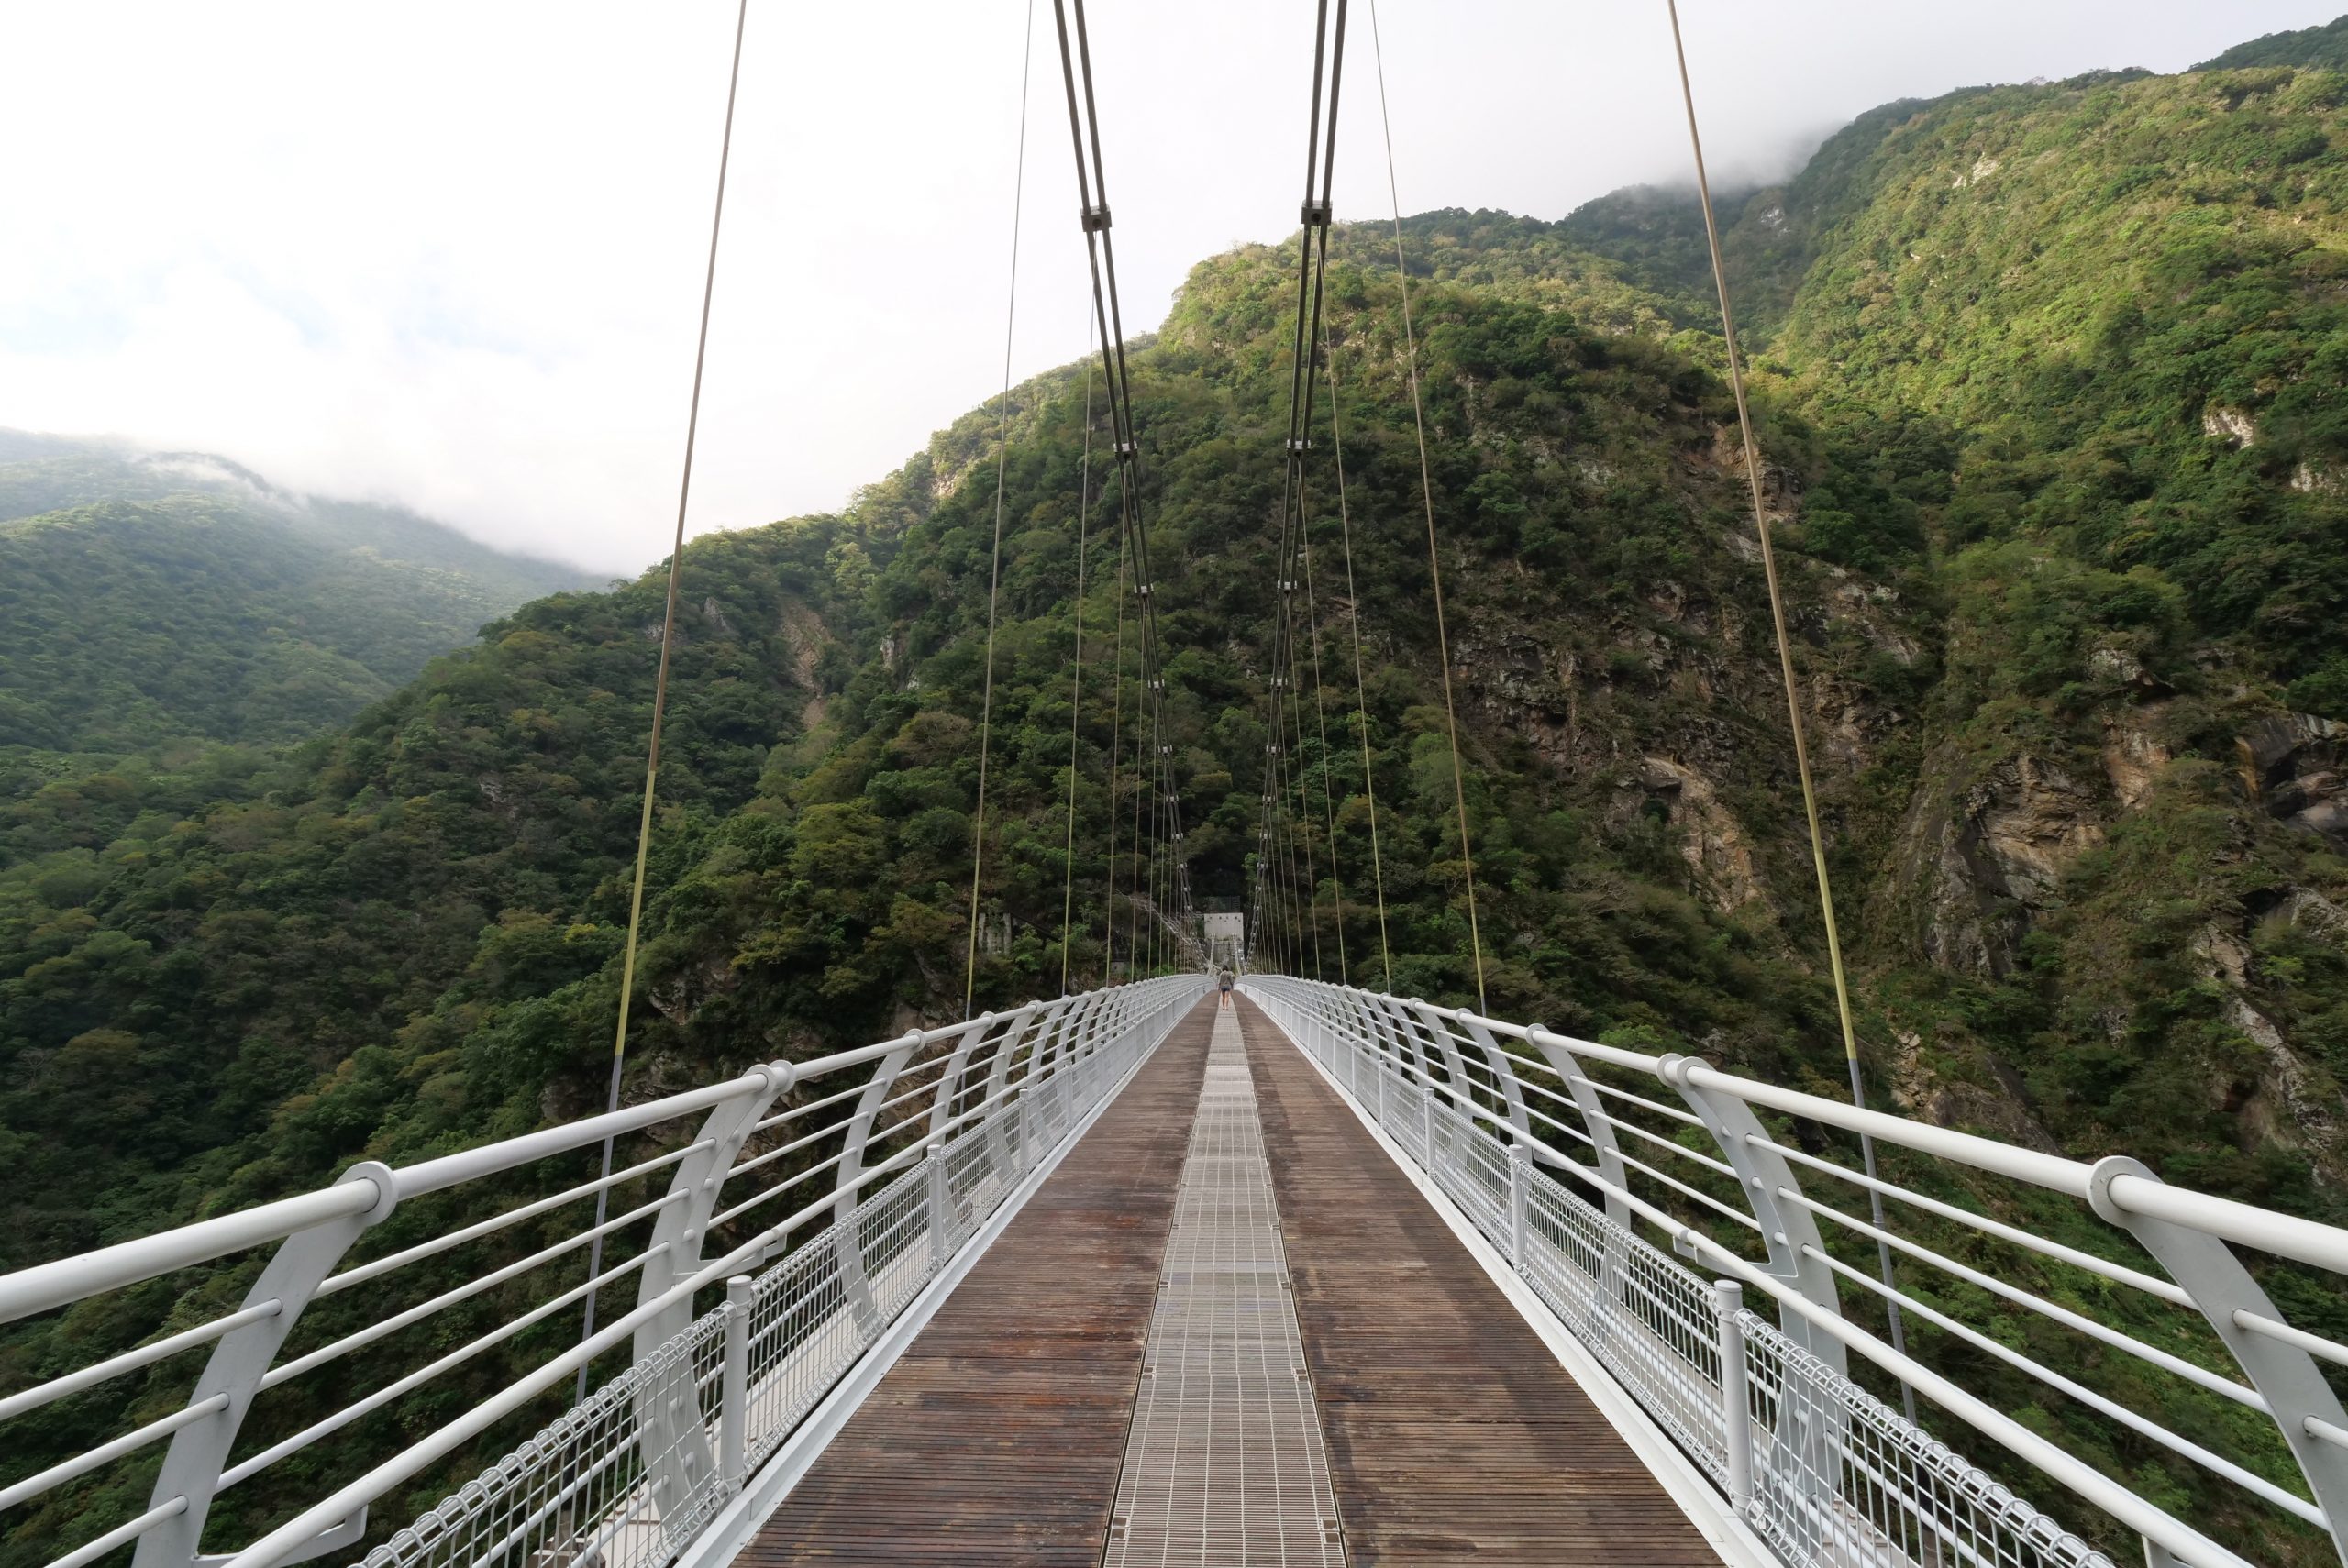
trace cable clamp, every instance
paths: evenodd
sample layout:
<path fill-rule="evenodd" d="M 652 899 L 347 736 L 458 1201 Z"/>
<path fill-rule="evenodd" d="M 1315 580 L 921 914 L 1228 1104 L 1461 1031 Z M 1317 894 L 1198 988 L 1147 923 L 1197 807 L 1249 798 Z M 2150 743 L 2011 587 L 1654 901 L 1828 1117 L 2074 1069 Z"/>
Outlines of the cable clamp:
<path fill-rule="evenodd" d="M 1116 442 L 1114 447 L 1115 454 L 1121 460 L 1131 460 L 1137 458 L 1137 441 L 1131 438 Z"/>
<path fill-rule="evenodd" d="M 1309 451 L 1312 447 L 1311 438 L 1292 436 L 1287 439 L 1286 447 L 1289 452 L 1301 454 Z"/>
<path fill-rule="evenodd" d="M 1309 198 L 1302 203 L 1301 210 L 1301 222 L 1308 228 L 1318 226 L 1325 228 L 1332 222 L 1331 204 L 1326 197 L 1316 200 Z"/>
<path fill-rule="evenodd" d="M 1112 224 L 1112 214 L 1106 204 L 1096 207 L 1086 207 L 1081 210 L 1080 218 L 1081 231 L 1087 234 L 1100 233 L 1108 230 Z"/>

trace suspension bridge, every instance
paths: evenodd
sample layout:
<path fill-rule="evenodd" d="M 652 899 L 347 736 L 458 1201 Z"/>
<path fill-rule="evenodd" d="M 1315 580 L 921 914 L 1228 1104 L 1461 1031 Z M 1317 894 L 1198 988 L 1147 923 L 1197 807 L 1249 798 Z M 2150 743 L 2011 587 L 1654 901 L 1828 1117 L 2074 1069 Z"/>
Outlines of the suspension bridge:
<path fill-rule="evenodd" d="M 1445 1005 L 1349 982 L 1384 975 L 1383 863 L 1371 856 L 1381 951 L 1349 955 L 1316 890 L 1342 887 L 1330 803 L 1293 764 L 1310 722 L 1327 756 L 1321 630 L 1305 521 L 1335 142 L 1348 6 L 1319 7 L 1260 823 L 1248 911 L 1199 913 L 1185 866 L 1112 236 L 1082 0 L 1053 0 L 1124 547 L 1142 657 L 1130 759 L 1150 809 L 1128 842 L 1129 978 L 625 1104 L 621 1074 L 646 860 L 639 852 L 608 1110 L 401 1166 L 363 1161 L 315 1190 L 0 1275 L 0 1324 L 50 1322 L 44 1360 L 0 1385 L 0 1535 L 53 1568 L 270 1568 L 332 1558 L 371 1568 L 759 1568 L 797 1562 L 1730 1564 L 1929 1568 L 2348 1562 L 2348 1348 L 2300 1321 L 2344 1287 L 2348 1231 L 2169 1183 L 2125 1154 L 2084 1162 L 1866 1106 L 1813 801 L 1809 816 L 1851 1087 L 1837 1099 L 1486 1013 L 1465 794 L 1456 794 L 1478 1005 Z M 2111 1458 L 2157 1450 L 2197 1478 L 2183 1493 Z M 1753 461 L 1747 463 L 1789 696 L 1794 683 Z M 127 1348 L 105 1326 L 162 1304 L 161 1327 Z M 665 696 L 685 510 L 681 494 L 659 680 Z M 1754 450 L 1724 283 L 1720 295 L 1746 449 Z M 967 966 L 976 966 L 984 834 L 978 834 Z M 658 699 L 643 812 L 648 831 L 659 762 Z M 1437 507 L 1421 453 L 1433 577 Z M 1341 433 L 1328 469 L 1344 517 Z"/>

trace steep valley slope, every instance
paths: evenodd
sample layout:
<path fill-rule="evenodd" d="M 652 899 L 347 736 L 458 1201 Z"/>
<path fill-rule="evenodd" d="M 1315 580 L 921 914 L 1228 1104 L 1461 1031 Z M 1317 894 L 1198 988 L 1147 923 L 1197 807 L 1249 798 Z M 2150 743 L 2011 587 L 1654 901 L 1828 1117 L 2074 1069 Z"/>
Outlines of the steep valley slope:
<path fill-rule="evenodd" d="M 0 431 L 0 800 L 13 819 L 0 837 L 0 863 L 61 849 L 100 847 L 146 809 L 183 812 L 267 764 L 256 753 L 333 731 L 415 677 L 434 656 L 471 642 L 483 623 L 542 594 L 597 580 L 577 569 L 500 552 L 403 509 L 289 493 L 229 460 L 204 454 L 145 452 L 111 443 Z"/>

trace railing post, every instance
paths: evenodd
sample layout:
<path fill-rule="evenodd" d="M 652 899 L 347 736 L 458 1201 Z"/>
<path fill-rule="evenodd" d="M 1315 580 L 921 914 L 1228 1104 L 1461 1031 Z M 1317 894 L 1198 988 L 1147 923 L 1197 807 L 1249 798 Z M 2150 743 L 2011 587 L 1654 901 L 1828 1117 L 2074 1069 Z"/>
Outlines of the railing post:
<path fill-rule="evenodd" d="M 1042 1012 L 1035 1026 L 1035 1043 L 1030 1053 L 1028 1072 L 1023 1082 L 1023 1099 L 1033 1106 L 1036 1125 L 1039 1134 L 1027 1151 L 1026 1165 L 1031 1169 L 1058 1143 L 1069 1119 L 1067 1100 L 1066 1068 L 1069 1046 L 1065 1035 L 1064 1003 L 1045 1004 L 1030 1001 L 1028 1010 Z"/>
<path fill-rule="evenodd" d="M 749 1389 L 749 1337 L 755 1284 L 749 1275 L 736 1275 L 727 1280 L 720 1423 L 719 1464 L 721 1477 L 726 1489 L 738 1491 L 747 1478 L 747 1427 Z"/>
<path fill-rule="evenodd" d="M 2113 1154 L 2097 1163 L 2089 1175 L 2088 1199 L 2097 1216 L 2130 1233 L 2187 1293 L 2265 1400 L 2316 1502 L 2326 1512 L 2334 1546 L 2348 1563 L 2348 1452 L 2316 1436 L 2318 1427 L 2348 1428 L 2348 1413 L 2308 1351 L 2249 1326 L 2253 1320 L 2288 1328 L 2283 1315 L 2224 1241 L 2206 1231 L 2131 1211 L 2114 1199 L 2112 1185 L 2122 1176 L 2155 1184 L 2161 1179 L 2137 1159 Z"/>
<path fill-rule="evenodd" d="M 929 1119 L 929 1132 L 933 1137 L 940 1135 L 952 1117 L 973 1050 L 992 1022 L 995 1015 L 989 1012 L 966 1022 L 950 1056 L 941 1072 Z"/>
<path fill-rule="evenodd" d="M 991 1171 L 1005 1188 L 1013 1180 L 1015 1154 L 1006 1108 L 1001 1098 L 1005 1091 L 1010 1054 L 1015 1043 L 1017 1026 L 1007 1022 L 994 1039 L 993 1051 L 981 1091 L 982 1102 L 987 1108 L 978 1125 L 987 1143 Z M 979 1044 L 984 1044 L 987 1032 L 1000 1021 L 992 1011 L 981 1014 Z"/>
<path fill-rule="evenodd" d="M 678 1165 L 669 1193 L 687 1197 L 663 1209 L 645 1244 L 653 1254 L 638 1272 L 638 1305 L 651 1302 L 697 1269 L 709 1226 L 731 1168 L 766 1110 L 795 1083 L 795 1067 L 776 1062 L 758 1070 L 760 1081 L 712 1109 L 694 1141 L 708 1146 Z M 682 1509 L 703 1478 L 714 1474 L 715 1465 L 696 1401 L 676 1402 L 670 1390 L 657 1386 L 642 1389 L 632 1401 L 646 1467 L 669 1508 Z M 632 1359 L 639 1364 L 648 1360 L 659 1348 L 689 1328 L 695 1313 L 690 1298 L 672 1302 L 639 1326 L 633 1338 Z"/>
<path fill-rule="evenodd" d="M 1520 1140 L 1508 1146 L 1509 1176 L 1509 1194 L 1510 1258 L 1520 1274 L 1526 1272 L 1525 1252 L 1531 1160 L 1529 1144 Z"/>
<path fill-rule="evenodd" d="M 929 1224 L 933 1245 L 934 1268 L 942 1266 L 953 1249 L 953 1229 L 958 1216 L 950 1190 L 948 1168 L 943 1143 L 933 1143 L 927 1146 L 925 1156 Z"/>
<path fill-rule="evenodd" d="M 842 1150 L 836 1170 L 832 1243 L 836 1256 L 842 1299 L 860 1331 L 869 1338 L 877 1337 L 883 1327 L 864 1256 L 859 1180 L 864 1171 L 864 1154 L 880 1112 L 896 1081 L 925 1038 L 922 1030 L 913 1030 L 877 1063 L 847 1125 Z"/>
<path fill-rule="evenodd" d="M 1502 1099 L 1509 1125 L 1517 1139 L 1523 1140 L 1533 1137 L 1514 1060 L 1501 1047 L 1484 1020 L 1463 1011 L 1458 1014 L 1460 1024 L 1476 1043 L 1494 1077 L 1496 1087 Z"/>
<path fill-rule="evenodd" d="M 1602 1193 L 1602 1204 L 1608 1219 L 1627 1231 L 1632 1225 L 1632 1214 L 1621 1192 L 1628 1189 L 1628 1172 L 1623 1161 L 1614 1126 L 1587 1076 L 1587 1069 L 1571 1050 L 1570 1042 L 1536 1023 L 1527 1028 L 1526 1040 L 1562 1081 L 1583 1120 L 1584 1129 L 1589 1139 L 1599 1175 L 1615 1189 Z"/>
<path fill-rule="evenodd" d="M 153 1507 L 184 1498 L 184 1510 L 140 1536 L 134 1553 L 134 1568 L 180 1568 L 198 1559 L 203 1530 L 218 1482 L 260 1383 L 316 1290 L 362 1232 L 389 1216 L 397 1201 L 397 1176 L 381 1162 L 365 1161 L 346 1170 L 338 1180 L 366 1179 L 376 1186 L 380 1198 L 371 1209 L 294 1233 L 283 1240 L 243 1300 L 247 1309 L 275 1299 L 280 1308 L 224 1335 L 215 1347 L 187 1399 L 190 1406 L 222 1397 L 222 1408 L 174 1433 L 152 1490 Z M 366 1511 L 363 1507 L 309 1543 L 315 1553 L 347 1546 L 363 1537 Z"/>
<path fill-rule="evenodd" d="M 1388 998 L 1374 993 L 1362 1001 L 1360 1016 L 1368 1049 L 1375 1054 L 1380 1072 L 1390 1077 L 1397 1088 L 1406 1088 L 1409 1083 L 1403 1049 L 1394 1026 Z M 1382 1119 L 1400 1142 L 1399 1120 L 1408 1112 L 1408 1094 L 1400 1095 L 1400 1103 L 1393 1103 L 1395 1097 L 1389 1094 Z"/>
<path fill-rule="evenodd" d="M 1742 1286 L 1734 1281 L 1720 1280 L 1713 1285 L 1714 1302 L 1718 1321 L 1722 1428 L 1726 1457 L 1726 1485 L 1732 1507 L 1740 1517 L 1748 1516 L 1752 1501 L 1753 1441 L 1745 1340 L 1742 1321 Z"/>
<path fill-rule="evenodd" d="M 1839 1316 L 1840 1307 L 1834 1275 L 1825 1263 L 1825 1247 L 1811 1211 L 1778 1196 L 1800 1194 L 1800 1185 L 1789 1163 L 1774 1150 L 1751 1107 L 1733 1094 L 1711 1088 L 1698 1079 L 1710 1066 L 1700 1059 L 1673 1053 L 1659 1059 L 1658 1072 L 1704 1123 L 1736 1176 L 1748 1210 L 1756 1220 L 1768 1253 L 1767 1272 L 1794 1287 L 1816 1306 Z M 1844 1343 L 1794 1313 L 1780 1313 L 1782 1331 L 1839 1376 L 1848 1376 L 1847 1351 Z"/>
<path fill-rule="evenodd" d="M 1465 1180 L 1471 1168 L 1458 1155 L 1462 1127 L 1472 1130 L 1473 1111 L 1463 1109 L 1462 1100 L 1472 1106 L 1472 1090 L 1455 1039 L 1434 1005 L 1414 997 L 1404 1005 L 1417 1016 L 1414 1021 L 1404 1016 L 1406 1021 L 1415 1032 L 1430 1096 L 1429 1133 L 1429 1171 L 1440 1172 L 1440 1154 L 1432 1136 L 1439 1121 L 1434 1100 L 1447 1090 L 1451 1103 L 1445 1111 L 1451 1122 L 1447 1143 Z M 1434 1082 L 1433 1052 L 1441 1052 L 1445 1079 L 1440 1089 Z"/>

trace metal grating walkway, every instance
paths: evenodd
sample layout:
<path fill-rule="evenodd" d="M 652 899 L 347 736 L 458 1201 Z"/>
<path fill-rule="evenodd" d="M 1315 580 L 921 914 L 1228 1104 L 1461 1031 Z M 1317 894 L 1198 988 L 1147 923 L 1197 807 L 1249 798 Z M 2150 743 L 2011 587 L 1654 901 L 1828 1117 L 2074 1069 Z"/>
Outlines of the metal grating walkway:
<path fill-rule="evenodd" d="M 1252 1076 L 1235 1009 L 1217 1012 L 1154 1310 L 1105 1560 L 1108 1568 L 1220 1568 L 1224 1565 L 1314 1564 L 1341 1568 L 1345 1561 L 1326 1452 L 1294 1309 Z"/>

